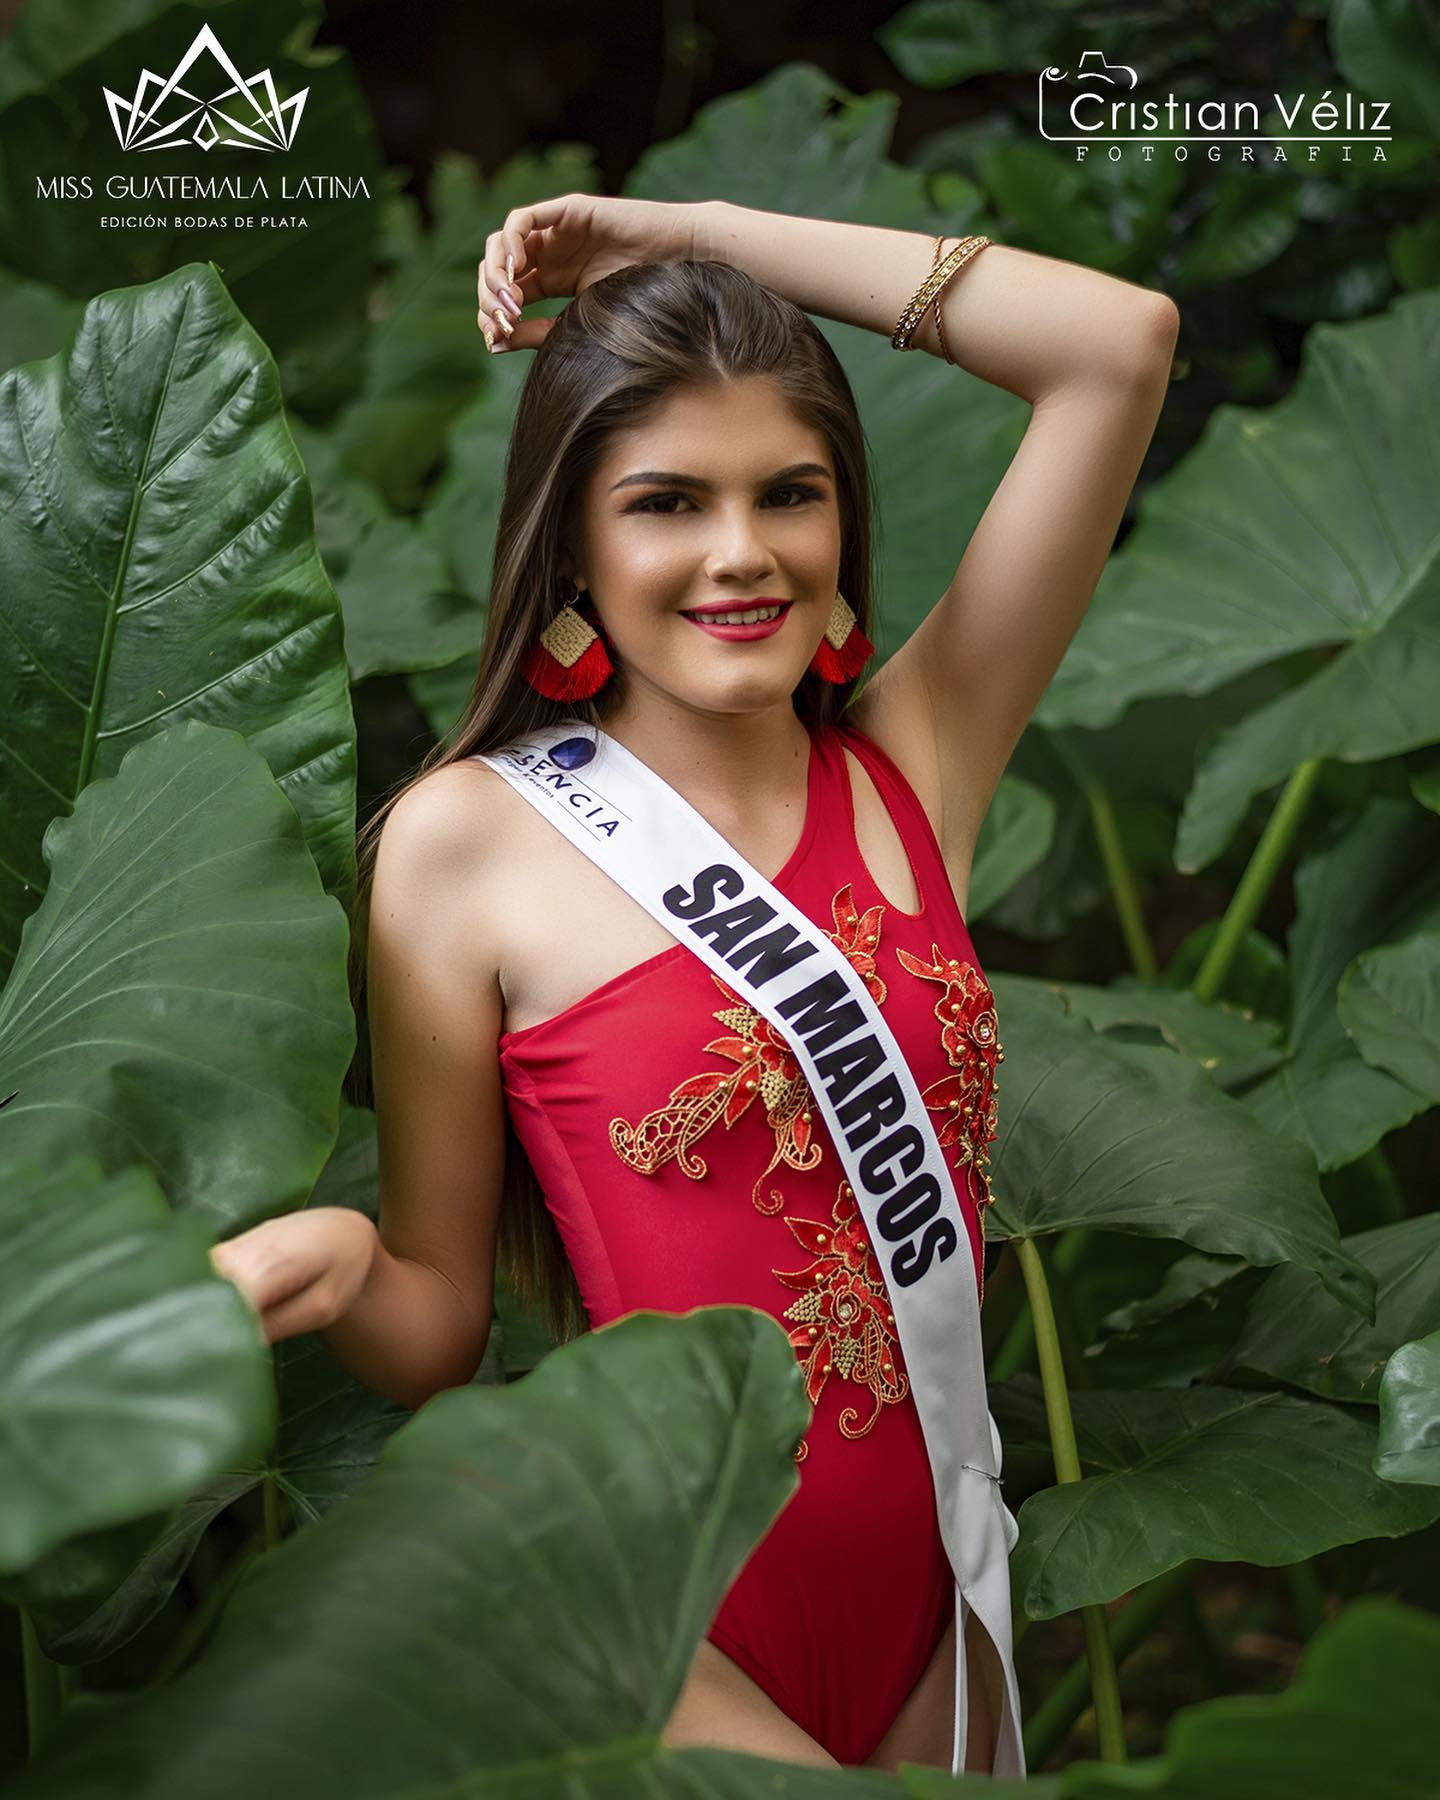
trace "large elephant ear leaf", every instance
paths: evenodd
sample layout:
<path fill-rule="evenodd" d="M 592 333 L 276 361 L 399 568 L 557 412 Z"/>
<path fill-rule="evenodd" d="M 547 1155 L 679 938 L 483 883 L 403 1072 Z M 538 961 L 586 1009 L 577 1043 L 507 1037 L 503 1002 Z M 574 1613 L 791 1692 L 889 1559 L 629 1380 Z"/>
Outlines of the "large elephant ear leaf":
<path fill-rule="evenodd" d="M 134 746 L 114 776 L 84 789 L 71 816 L 53 822 L 43 844 L 52 876 L 40 908 L 26 921 L 19 956 L 0 997 L 0 1091 L 6 1152 L 44 1161 L 59 1151 L 83 1147 L 109 1172 L 142 1161 L 151 1167 L 174 1206 L 204 1209 L 222 1233 L 299 1203 L 309 1194 L 336 1139 L 341 1085 L 354 1048 L 355 1030 L 347 979 L 348 922 L 338 900 L 324 893 L 295 811 L 265 765 L 239 734 L 190 719 Z"/>
<path fill-rule="evenodd" d="M 0 380 L 0 666 L 0 814 L 6 821 L 6 853 L 0 868 L 0 978 L 15 956 L 22 924 L 46 888 L 40 843 L 51 820 L 69 812 L 89 781 L 114 772 L 128 749 L 188 715 L 241 731 L 265 759 L 297 813 L 326 885 L 347 901 L 354 885 L 355 744 L 339 606 L 316 551 L 309 481 L 285 423 L 276 365 L 209 265 L 191 265 L 146 286 L 102 294 L 89 304 L 69 352 L 13 371 Z"/>
<path fill-rule="evenodd" d="M 1084 1479 L 1043 1488 L 1024 1502 L 1019 1513 L 1021 1536 L 1010 1565 L 1014 1594 L 1028 1617 L 1039 1619 L 1111 1601 L 1191 1559 L 1280 1567 L 1298 1563 L 1333 1547 L 1382 1536 L 1401 1538 L 1440 1521 L 1440 1493 L 1429 1487 L 1397 1485 L 1375 1474 L 1376 1426 L 1374 1412 L 1283 1392 L 1196 1383 L 1186 1388 L 1086 1391 L 1071 1396 L 1075 1437 Z M 992 1410 L 1007 1451 L 1018 1459 L 1040 1455 L 1050 1443 L 1040 1379 L 1028 1373 L 991 1386 Z"/>
<path fill-rule="evenodd" d="M 1061 1012 L 1063 998 L 1038 981 L 1010 975 L 994 979 L 1005 1058 L 993 1168 L 994 1203 L 985 1216 L 992 1235 L 1032 1238 L 1079 1228 L 1179 1239 L 1201 1251 L 1242 1257 L 1253 1266 L 1294 1263 L 1315 1273 L 1339 1305 L 1370 1319 L 1374 1309 L 1375 1279 L 1340 1243 L 1338 1229 L 1305 1146 L 1263 1130 L 1244 1105 L 1224 1095 L 1200 1064 L 1170 1050 L 1121 1041 Z"/>
<path fill-rule="evenodd" d="M 788 1788 L 782 1769 L 747 1756 L 666 1748 L 659 1737 L 725 1589 L 798 1485 L 794 1449 L 811 1415 L 797 1361 L 776 1321 L 753 1307 L 707 1307 L 679 1317 L 643 1310 L 565 1345 L 516 1384 L 462 1386 L 439 1395 L 388 1441 L 369 1479 L 351 1496 L 246 1570 L 205 1649 L 179 1677 L 122 1704 L 83 1709 L 12 1788 L 15 1800 L 133 1790 L 138 1774 L 149 1800 L 225 1800 L 313 1791 L 352 1796 L 426 1792 L 576 1800 L 637 1794 L 741 1796 L 831 1791 L 821 1784 Z M 895 1792 L 893 1777 L 858 1775 L 856 1795 Z M 236 1719 L 265 1721 L 264 1730 L 235 1730 Z"/>
<path fill-rule="evenodd" d="M 1397 964 L 1417 976 L 1420 964 L 1405 947 L 1440 930 L 1440 891 L 1433 876 L 1440 853 L 1440 827 L 1432 814 L 1395 795 L 1375 795 L 1353 821 L 1302 856 L 1294 875 L 1296 914 L 1287 934 L 1293 995 L 1284 1059 L 1244 1093 L 1245 1105 L 1269 1131 L 1307 1143 L 1320 1170 L 1335 1170 L 1357 1160 L 1386 1133 L 1423 1112 L 1428 1102 L 1423 1019 L 1424 989 L 1406 996 L 1406 1010 L 1421 1015 L 1381 1022 L 1378 1007 L 1364 1001 L 1363 985 L 1370 977 L 1393 984 Z M 1396 955 L 1375 961 L 1382 946 Z"/>
<path fill-rule="evenodd" d="M 275 1395 L 259 1323 L 234 1285 L 217 1277 L 207 1258 L 208 1233 L 198 1219 L 174 1216 L 148 1170 L 131 1167 L 107 1179 L 91 1159 L 77 1155 L 52 1164 L 7 1161 L 0 1175 L 0 1364 L 6 1385 L 0 1425 L 0 1574 L 13 1575 L 79 1532 L 124 1523 L 175 1502 L 242 1459 L 260 1456 L 275 1429 Z"/>
<path fill-rule="evenodd" d="M 1217 1375 L 1228 1381 L 1238 1369 L 1247 1369 L 1322 1397 L 1357 1404 L 1376 1403 L 1388 1361 L 1408 1341 L 1440 1329 L 1440 1213 L 1431 1212 L 1351 1235 L 1342 1244 L 1375 1277 L 1377 1297 L 1374 1323 L 1364 1323 L 1319 1290 L 1310 1273 L 1293 1267 L 1272 1269 L 1254 1296 Z"/>
<path fill-rule="evenodd" d="M 1321 755 L 1361 762 L 1404 752 L 1440 736 L 1440 705 L 1427 651 L 1440 621 L 1440 539 L 1435 530 L 1440 451 L 1423 402 L 1440 385 L 1440 292 L 1402 296 L 1384 315 L 1345 325 L 1317 324 L 1306 336 L 1299 379 L 1287 397 L 1265 411 L 1218 406 L 1196 448 L 1144 498 L 1136 528 L 1104 573 L 1091 608 L 1035 717 L 1044 726 L 1109 724 L 1139 697 L 1207 693 L 1249 670 L 1313 648 L 1327 653 L 1299 685 L 1218 734 L 1202 756 L 1177 839 L 1176 866 L 1199 869 L 1225 849 L 1252 796 L 1286 778 L 1300 760 Z"/>

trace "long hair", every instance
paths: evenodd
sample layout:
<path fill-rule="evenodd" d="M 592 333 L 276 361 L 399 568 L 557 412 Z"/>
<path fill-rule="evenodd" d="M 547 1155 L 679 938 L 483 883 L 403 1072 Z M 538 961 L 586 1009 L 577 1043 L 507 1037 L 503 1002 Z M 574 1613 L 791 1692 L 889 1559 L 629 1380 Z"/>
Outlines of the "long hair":
<path fill-rule="evenodd" d="M 348 1086 L 359 1105 L 372 1101 L 364 996 L 369 907 L 379 835 L 392 805 L 428 772 L 476 753 L 491 753 L 535 728 L 572 716 L 603 726 L 625 692 L 622 666 L 591 701 L 553 702 L 535 692 L 521 672 L 524 655 L 573 589 L 561 578 L 562 548 L 579 516 L 585 482 L 614 434 L 640 424 L 676 390 L 735 378 L 764 377 L 773 382 L 800 418 L 825 437 L 834 459 L 841 530 L 839 588 L 872 638 L 871 497 L 864 436 L 849 382 L 834 350 L 802 309 L 737 268 L 717 261 L 673 259 L 629 265 L 590 285 L 569 304 L 534 353 L 519 398 L 505 465 L 484 634 L 473 687 L 461 717 L 412 774 L 387 794 L 357 835 L 358 886 L 350 946 L 350 984 L 360 1026 Z M 535 1174 L 508 1120 L 496 1268 L 520 1304 L 536 1309 L 560 1343 L 588 1328 L 574 1274 Z M 834 685 L 806 672 L 791 701 L 809 729 L 835 721 L 855 691 L 855 682 Z"/>

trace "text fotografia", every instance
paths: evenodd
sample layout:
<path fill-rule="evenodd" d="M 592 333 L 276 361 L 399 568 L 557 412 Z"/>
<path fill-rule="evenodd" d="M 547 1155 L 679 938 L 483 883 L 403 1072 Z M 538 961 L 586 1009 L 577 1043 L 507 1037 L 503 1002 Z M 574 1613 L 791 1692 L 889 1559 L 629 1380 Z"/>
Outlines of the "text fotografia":
<path fill-rule="evenodd" d="M 268 184 L 262 175 L 213 175 L 116 174 L 105 178 L 102 192 L 113 200 L 166 201 L 216 201 L 323 200 L 371 198 L 365 176 L 286 174 Z M 90 175 L 36 177 L 36 198 L 53 200 L 92 199 L 98 190 Z"/>

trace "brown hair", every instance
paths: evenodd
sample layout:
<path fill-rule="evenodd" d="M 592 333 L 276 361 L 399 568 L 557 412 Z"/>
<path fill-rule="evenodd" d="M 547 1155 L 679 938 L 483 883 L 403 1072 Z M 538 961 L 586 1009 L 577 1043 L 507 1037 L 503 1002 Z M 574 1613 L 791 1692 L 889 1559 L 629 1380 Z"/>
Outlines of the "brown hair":
<path fill-rule="evenodd" d="M 379 835 L 390 807 L 426 773 L 476 753 L 491 753 L 526 731 L 571 715 L 602 726 L 624 692 L 621 666 L 592 700 L 559 704 L 536 693 L 521 673 L 524 654 L 573 589 L 561 573 L 569 531 L 578 517 L 585 482 L 613 433 L 641 424 L 676 389 L 757 375 L 773 381 L 799 416 L 824 436 L 834 458 L 841 525 L 840 590 L 872 639 L 871 496 L 864 436 L 848 379 L 830 344 L 802 309 L 735 267 L 716 261 L 675 259 L 630 265 L 593 283 L 567 306 L 534 354 L 520 393 L 505 465 L 484 636 L 471 695 L 458 721 L 411 775 L 385 797 L 357 835 L 358 891 L 352 918 L 351 989 L 361 1025 L 350 1087 L 367 1104 L 370 1083 L 364 981 L 369 905 Z M 497 1268 L 521 1304 L 537 1308 L 559 1342 L 588 1328 L 576 1279 L 536 1178 L 507 1118 L 505 1172 L 497 1247 Z M 855 683 L 831 684 L 807 671 L 792 696 L 796 712 L 812 728 L 835 720 L 856 690 Z"/>

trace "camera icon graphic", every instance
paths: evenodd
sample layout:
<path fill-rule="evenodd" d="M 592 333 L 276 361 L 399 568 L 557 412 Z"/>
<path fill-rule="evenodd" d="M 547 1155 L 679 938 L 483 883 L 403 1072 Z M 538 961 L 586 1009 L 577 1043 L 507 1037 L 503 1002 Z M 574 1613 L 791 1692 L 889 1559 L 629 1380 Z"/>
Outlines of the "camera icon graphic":
<path fill-rule="evenodd" d="M 1101 50 L 1089 50 L 1082 53 L 1073 73 L 1052 66 L 1043 70 L 1038 79 L 1038 125 L 1041 136 L 1052 141 L 1072 142 L 1093 134 L 1074 132 L 1075 116 L 1071 109 L 1077 100 L 1075 89 L 1097 95 L 1105 88 L 1133 90 L 1138 86 L 1138 72 L 1130 65 L 1110 62 Z M 1047 112 L 1055 128 L 1047 128 Z M 1068 85 L 1070 91 L 1068 102 L 1064 91 Z M 1047 96 L 1047 86 L 1052 90 Z"/>

